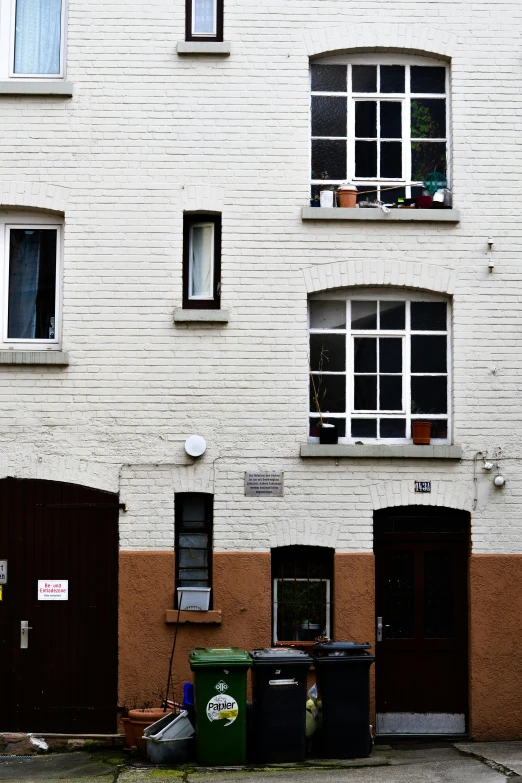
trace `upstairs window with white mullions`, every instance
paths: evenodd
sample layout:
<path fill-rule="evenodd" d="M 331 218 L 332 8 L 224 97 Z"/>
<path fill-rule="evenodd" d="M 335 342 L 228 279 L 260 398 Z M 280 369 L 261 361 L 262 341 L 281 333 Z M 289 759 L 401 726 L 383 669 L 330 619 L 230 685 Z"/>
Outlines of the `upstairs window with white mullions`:
<path fill-rule="evenodd" d="M 223 41 L 223 0 L 186 0 L 186 32 L 185 36 L 187 41 Z"/>
<path fill-rule="evenodd" d="M 0 78 L 37 78 L 56 79 L 64 77 L 65 5 L 65 0 L 0 0 Z"/>

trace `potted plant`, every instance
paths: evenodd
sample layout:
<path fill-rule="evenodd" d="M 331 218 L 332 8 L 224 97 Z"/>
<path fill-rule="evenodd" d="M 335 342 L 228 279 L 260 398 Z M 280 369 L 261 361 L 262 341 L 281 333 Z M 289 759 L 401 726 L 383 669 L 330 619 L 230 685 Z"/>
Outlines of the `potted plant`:
<path fill-rule="evenodd" d="M 151 707 L 151 702 L 143 702 L 142 708 L 125 708 L 126 716 L 122 718 L 125 734 L 127 746 L 130 748 L 136 746 L 141 753 L 146 754 L 146 742 L 143 736 L 144 729 L 151 725 L 167 714 L 173 712 L 175 706 L 171 701 L 166 701 L 162 707 Z"/>
<path fill-rule="evenodd" d="M 321 401 L 325 399 L 326 389 L 322 390 L 323 375 L 322 372 L 324 359 L 326 358 L 324 349 L 321 349 L 319 360 L 319 379 L 317 382 L 312 371 L 310 363 L 309 363 L 312 388 L 312 398 L 319 417 L 318 427 L 319 429 L 319 442 L 322 444 L 338 444 L 338 428 L 335 424 L 325 421 L 323 415 L 321 408 Z"/>
<path fill-rule="evenodd" d="M 413 443 L 417 445 L 430 445 L 432 422 L 417 420 L 412 422 L 412 433 Z"/>

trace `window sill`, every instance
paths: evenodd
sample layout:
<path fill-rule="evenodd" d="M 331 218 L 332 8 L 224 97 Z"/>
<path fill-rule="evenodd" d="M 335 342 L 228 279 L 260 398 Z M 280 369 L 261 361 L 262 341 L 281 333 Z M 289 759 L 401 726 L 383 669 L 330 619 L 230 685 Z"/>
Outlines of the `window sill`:
<path fill-rule="evenodd" d="M 55 96 L 72 97 L 73 93 L 73 84 L 69 82 L 59 81 L 26 81 L 13 79 L 9 80 L 0 81 L 0 95 L 24 95 L 47 96 Z"/>
<path fill-rule="evenodd" d="M 403 459 L 435 459 L 458 460 L 462 459 L 462 447 L 455 445 L 415 445 L 411 444 L 397 445 L 375 444 L 369 445 L 341 444 L 330 445 L 312 444 L 307 444 L 300 445 L 300 456 L 304 458 L 321 458 L 378 459 Z"/>
<path fill-rule="evenodd" d="M 69 366 L 69 360 L 68 353 L 61 351 L 40 351 L 18 350 L 0 351 L 0 365 L 44 365 L 65 366 Z"/>
<path fill-rule="evenodd" d="M 178 619 L 178 609 L 167 609 L 165 613 L 165 621 L 167 624 L 180 622 L 178 624 L 221 624 L 222 620 L 222 614 L 221 610 L 195 611 L 179 611 L 179 622 Z"/>
<path fill-rule="evenodd" d="M 340 208 L 302 207 L 301 217 L 303 221 L 314 220 L 323 220 L 378 221 L 385 222 L 404 221 L 456 223 L 460 223 L 460 212 L 456 209 L 391 209 L 389 213 L 385 213 L 379 208 Z"/>
<path fill-rule="evenodd" d="M 229 322 L 229 314 L 228 310 L 196 309 L 180 309 L 175 309 L 174 316 L 174 323 L 178 324 L 188 323 L 214 323 L 225 324 Z"/>
<path fill-rule="evenodd" d="M 177 43 L 177 55 L 214 55 L 229 56 L 231 52 L 231 46 L 230 42 L 208 41 L 182 41 Z"/>

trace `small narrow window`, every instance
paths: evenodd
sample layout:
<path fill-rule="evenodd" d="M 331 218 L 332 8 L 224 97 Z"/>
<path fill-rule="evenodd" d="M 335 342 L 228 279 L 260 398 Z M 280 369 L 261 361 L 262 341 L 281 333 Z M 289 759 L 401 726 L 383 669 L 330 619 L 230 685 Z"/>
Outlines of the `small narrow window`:
<path fill-rule="evenodd" d="M 58 77 L 63 75 L 62 61 L 63 33 L 63 0 L 16 0 L 14 7 L 14 13 L 15 19 L 12 28 L 14 32 L 12 51 L 12 76 L 51 76 Z"/>
<path fill-rule="evenodd" d="M 184 219 L 184 235 L 183 308 L 219 309 L 220 302 L 221 232 L 221 217 L 215 215 L 193 214 L 185 214 Z"/>
<path fill-rule="evenodd" d="M 186 0 L 186 40 L 191 41 L 223 41 L 223 0 Z"/>
<path fill-rule="evenodd" d="M 212 540 L 213 518 L 213 495 L 201 493 L 177 493 L 175 499 L 175 588 L 182 587 L 210 588 L 212 584 Z"/>

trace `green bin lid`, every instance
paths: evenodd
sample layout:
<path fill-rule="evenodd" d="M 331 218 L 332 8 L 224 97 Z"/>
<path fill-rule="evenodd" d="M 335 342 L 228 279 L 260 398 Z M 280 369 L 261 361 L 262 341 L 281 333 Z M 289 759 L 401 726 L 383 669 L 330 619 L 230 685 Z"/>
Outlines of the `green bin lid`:
<path fill-rule="evenodd" d="M 209 667 L 248 667 L 252 665 L 252 660 L 247 651 L 237 647 L 228 647 L 226 648 L 197 648 L 192 651 L 189 656 L 189 661 L 191 669 L 198 668 Z"/>

